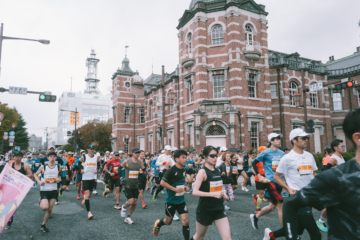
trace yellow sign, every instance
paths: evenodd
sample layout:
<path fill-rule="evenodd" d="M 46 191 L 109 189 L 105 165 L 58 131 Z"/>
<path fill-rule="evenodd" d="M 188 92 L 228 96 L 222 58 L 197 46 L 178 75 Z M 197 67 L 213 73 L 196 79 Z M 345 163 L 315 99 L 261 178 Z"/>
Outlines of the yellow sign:
<path fill-rule="evenodd" d="M 74 127 L 75 123 L 75 112 L 70 112 L 70 122 L 69 120 L 70 125 L 73 125 Z M 79 126 L 80 120 L 80 113 L 77 113 L 76 116 L 76 125 Z"/>

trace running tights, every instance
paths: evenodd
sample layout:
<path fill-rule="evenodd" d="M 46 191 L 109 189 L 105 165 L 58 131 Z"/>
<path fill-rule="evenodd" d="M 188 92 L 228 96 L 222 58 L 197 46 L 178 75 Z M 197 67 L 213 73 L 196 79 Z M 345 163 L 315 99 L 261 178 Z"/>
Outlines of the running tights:
<path fill-rule="evenodd" d="M 229 201 L 234 201 L 234 197 L 233 190 L 231 186 L 231 184 L 223 184 L 223 188 L 227 193 L 228 196 L 228 200 L 224 200 L 224 204 L 225 204 Z"/>

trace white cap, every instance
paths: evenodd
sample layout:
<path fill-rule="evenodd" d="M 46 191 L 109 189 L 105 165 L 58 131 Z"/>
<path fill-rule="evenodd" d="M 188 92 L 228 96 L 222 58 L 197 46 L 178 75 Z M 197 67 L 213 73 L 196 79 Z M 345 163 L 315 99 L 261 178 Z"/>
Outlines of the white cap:
<path fill-rule="evenodd" d="M 305 136 L 312 137 L 312 134 L 308 133 L 307 133 L 301 128 L 297 128 L 293 130 L 292 130 L 289 135 L 289 140 L 291 140 L 295 138 L 296 137 L 303 137 Z"/>
<path fill-rule="evenodd" d="M 108 151 L 104 152 L 107 153 L 111 153 Z"/>
<path fill-rule="evenodd" d="M 120 150 L 119 152 L 118 150 L 119 154 L 124 154 L 124 152 Z"/>
<path fill-rule="evenodd" d="M 268 141 L 270 142 L 272 138 L 277 138 L 278 137 L 282 138 L 284 136 L 282 134 L 276 133 L 272 133 L 268 135 Z"/>
<path fill-rule="evenodd" d="M 179 149 L 176 147 L 172 147 L 171 151 L 173 152 Z"/>
<path fill-rule="evenodd" d="M 226 147 L 220 147 L 220 152 L 224 152 L 228 150 L 227 149 Z"/>
<path fill-rule="evenodd" d="M 87 152 L 85 150 L 81 150 L 80 153 L 85 152 Z"/>
<path fill-rule="evenodd" d="M 166 152 L 163 150 L 160 152 L 163 154 Z"/>
<path fill-rule="evenodd" d="M 172 149 L 170 145 L 166 145 L 164 148 L 164 150 L 170 150 L 171 152 Z"/>
<path fill-rule="evenodd" d="M 109 153 L 112 154 L 114 154 L 114 152 Z"/>

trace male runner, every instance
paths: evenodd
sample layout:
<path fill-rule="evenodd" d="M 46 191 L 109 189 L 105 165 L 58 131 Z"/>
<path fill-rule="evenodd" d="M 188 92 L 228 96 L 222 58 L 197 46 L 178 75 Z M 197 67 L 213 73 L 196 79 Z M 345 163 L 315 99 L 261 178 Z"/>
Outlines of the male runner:
<path fill-rule="evenodd" d="M 23 153 L 19 151 L 15 151 L 14 153 L 13 151 L 14 158 L 14 162 L 11 163 L 11 162 L 8 163 L 10 167 L 11 167 L 17 171 L 30 178 L 33 178 L 31 170 L 29 165 L 25 164 L 21 162 L 23 155 Z M 10 229 L 13 222 L 13 220 L 14 214 L 10 219 L 5 227 L 5 229 Z"/>
<path fill-rule="evenodd" d="M 70 168 L 68 169 L 70 178 L 68 181 L 67 179 L 67 184 L 66 189 L 68 192 L 70 181 L 71 183 L 72 185 L 73 183 L 71 177 L 72 179 L 73 174 L 72 173 L 72 168 L 75 161 L 75 157 L 74 159 L 73 154 L 72 152 L 68 152 L 68 157 L 66 159 Z"/>
<path fill-rule="evenodd" d="M 95 186 L 96 182 L 95 180 L 97 176 L 97 162 L 101 161 L 100 160 L 96 155 L 94 155 L 95 150 L 95 146 L 93 145 L 89 145 L 87 149 L 88 152 L 89 153 L 81 157 L 80 161 L 84 163 L 84 169 L 81 170 L 82 175 L 83 173 L 82 179 L 83 183 L 83 187 L 85 194 L 82 204 L 85 202 L 85 206 L 87 211 L 88 216 L 88 220 L 93 218 L 93 216 L 90 211 L 90 203 L 89 198 L 91 198 L 94 186 Z"/>
<path fill-rule="evenodd" d="M 168 189 L 165 202 L 165 219 L 157 220 L 155 223 L 153 230 L 153 235 L 158 236 L 160 229 L 163 225 L 171 225 L 176 210 L 179 214 L 182 222 L 183 228 L 183 235 L 185 240 L 189 240 L 190 238 L 189 220 L 188 215 L 188 209 L 185 201 L 184 192 L 188 190 L 188 188 L 185 184 L 185 165 L 187 161 L 187 152 L 184 150 L 177 150 L 174 154 L 176 164 L 167 171 L 166 172 L 161 181 L 161 185 L 165 188 Z"/>
<path fill-rule="evenodd" d="M 147 205 L 144 201 L 144 190 L 146 186 L 147 178 L 147 165 L 145 157 L 145 154 L 143 150 L 141 150 L 139 156 L 139 160 L 142 161 L 145 168 L 145 170 L 142 170 L 140 167 L 139 174 L 138 182 L 139 196 L 140 200 L 142 204 L 142 207 L 143 209 L 147 207 Z"/>
<path fill-rule="evenodd" d="M 120 214 L 125 219 L 124 221 L 129 224 L 133 224 L 133 221 L 131 220 L 131 216 L 134 211 L 135 210 L 139 193 L 138 186 L 138 181 L 139 171 L 140 167 L 144 172 L 145 168 L 143 162 L 138 159 L 141 151 L 139 148 L 135 147 L 132 150 L 132 157 L 124 161 L 121 165 L 122 168 L 125 168 L 125 185 L 124 183 L 125 190 L 125 194 L 128 200 L 122 207 Z M 130 205 L 130 209 L 126 217 L 126 209 Z"/>
<path fill-rule="evenodd" d="M 63 164 L 61 165 L 59 165 L 61 169 L 61 183 L 60 181 L 57 185 L 57 190 L 59 194 L 59 197 L 62 197 L 63 195 L 63 191 L 65 191 L 67 187 L 67 180 L 71 178 L 71 174 L 70 176 L 67 175 L 69 167 L 69 165 L 66 158 L 64 158 L 64 151 L 60 150 L 59 152 L 58 150 L 58 154 L 57 156 L 61 158 L 63 160 Z M 60 182 L 62 186 L 60 187 Z"/>
<path fill-rule="evenodd" d="M 156 166 L 156 163 L 158 159 L 158 157 L 155 157 L 151 163 L 151 166 L 154 170 L 154 174 L 155 184 L 151 190 L 151 195 L 153 195 L 156 189 L 156 188 L 160 187 L 160 178 L 159 176 L 160 170 L 159 166 Z M 160 149 L 159 154 L 161 154 L 161 150 Z"/>
<path fill-rule="evenodd" d="M 323 171 L 327 169 L 327 165 L 330 159 L 333 154 L 333 150 L 332 150 L 331 146 L 326 146 L 324 150 L 325 157 L 323 158 L 322 163 L 321 171 Z"/>
<path fill-rule="evenodd" d="M 299 209 L 307 206 L 315 208 L 319 210 L 326 208 L 328 209 L 328 223 L 329 227 L 328 238 L 332 240 L 359 239 L 360 213 L 360 159 L 360 108 L 356 108 L 348 113 L 342 125 L 346 138 L 352 142 L 356 151 L 355 158 L 344 163 L 335 168 L 323 172 L 315 177 L 310 183 L 285 201 L 283 216 L 284 226 L 286 226 L 286 239 L 293 240 L 297 239 L 297 218 L 296 214 Z"/>
<path fill-rule="evenodd" d="M 252 166 L 255 172 L 258 177 L 260 182 L 264 182 L 264 178 L 259 172 L 257 167 L 257 163 L 261 162 L 263 163 L 266 180 L 268 180 L 267 185 L 267 189 L 265 193 L 265 198 L 271 201 L 269 205 L 261 209 L 261 211 L 255 215 L 250 213 L 251 222 L 254 229 L 258 229 L 257 222 L 260 217 L 267 214 L 272 211 L 277 207 L 279 220 L 282 226 L 282 206 L 283 199 L 281 195 L 282 188 L 274 181 L 273 177 L 275 173 L 280 160 L 285 154 L 282 150 L 278 149 L 281 145 L 281 140 L 282 134 L 274 133 L 268 134 L 268 140 L 271 146 L 266 150 L 260 153 L 253 162 Z"/>
<path fill-rule="evenodd" d="M 111 179 L 108 181 L 107 188 L 103 193 L 103 198 L 104 196 L 105 198 L 108 193 L 112 193 L 114 188 L 115 188 L 115 197 L 116 203 L 114 207 L 114 208 L 119 210 L 122 208 L 119 206 L 120 194 L 121 190 L 120 181 L 119 170 L 121 170 L 120 163 L 121 161 L 119 152 L 115 151 L 114 153 L 115 159 L 108 160 L 104 168 L 104 171 L 110 175 Z"/>
<path fill-rule="evenodd" d="M 48 228 L 45 225 L 48 220 L 52 214 L 52 209 L 54 205 L 57 194 L 58 194 L 57 189 L 57 185 L 61 180 L 60 176 L 61 172 L 61 169 L 59 165 L 55 164 L 55 160 L 57 156 L 55 152 L 49 152 L 47 156 L 49 160 L 47 164 L 41 166 L 35 174 L 35 179 L 41 187 L 40 188 L 40 208 L 44 211 L 46 211 L 43 221 L 41 225 L 41 230 L 44 232 L 49 232 Z M 39 181 L 38 174 L 42 174 L 43 181 Z"/>
<path fill-rule="evenodd" d="M 186 177 L 189 191 L 185 192 L 187 193 L 191 193 L 192 189 L 192 185 L 194 177 L 195 172 L 196 173 L 194 169 L 195 163 L 198 160 L 196 160 L 194 155 L 195 155 L 193 151 L 190 151 L 190 154 L 187 161 L 185 166 L 186 170 Z"/>
<path fill-rule="evenodd" d="M 81 162 L 80 159 L 85 156 L 86 152 L 85 150 L 81 150 L 80 152 L 80 156 L 78 156 L 73 166 L 73 169 L 76 174 L 76 187 L 78 195 L 76 199 L 76 200 L 80 200 L 80 192 L 82 193 L 82 197 L 86 196 L 82 188 L 82 175 L 81 170 L 85 169 L 84 168 L 84 162 Z"/>
<path fill-rule="evenodd" d="M 305 132 L 300 127 L 291 131 L 289 137 L 292 144 L 293 148 L 288 154 L 282 157 L 273 179 L 282 187 L 286 189 L 292 195 L 293 195 L 311 182 L 315 175 L 315 171 L 318 169 L 314 158 L 311 153 L 304 151 L 308 145 L 309 139 L 312 135 Z M 310 207 L 304 207 L 298 211 L 297 216 L 299 226 L 299 230 L 296 234 L 301 236 L 305 228 L 307 230 L 312 240 L 321 240 L 321 234 L 317 227 Z M 265 229 L 264 240 L 270 240 L 286 236 L 286 227 L 285 227 L 273 232 L 268 228 Z M 285 175 L 286 183 L 282 180 L 281 175 Z"/>
<path fill-rule="evenodd" d="M 40 166 L 40 162 L 41 158 L 40 159 L 39 154 L 40 153 L 36 152 L 32 154 L 33 158 L 32 159 L 33 165 L 32 172 L 34 173 L 38 171 L 36 170 L 38 170 Z M 37 187 L 38 185 L 39 184 L 35 181 L 33 188 Z"/>
<path fill-rule="evenodd" d="M 264 198 L 264 194 L 266 189 L 266 183 L 262 182 L 260 182 L 258 177 L 256 174 L 255 179 L 255 185 L 257 192 L 258 190 L 258 195 L 254 194 L 252 195 L 254 203 L 257 206 L 255 212 L 258 213 L 261 211 L 261 204 Z M 256 165 L 260 175 L 264 177 L 265 177 L 265 174 L 263 164 L 262 162 L 258 162 Z M 258 150 L 259 154 L 267 149 L 265 146 L 260 146 Z M 252 172 L 255 172 L 253 168 L 252 166 Z"/>
<path fill-rule="evenodd" d="M 159 175 L 160 181 L 165 173 L 164 170 L 167 163 L 168 162 L 171 160 L 171 146 L 167 145 L 166 145 L 164 149 L 164 154 L 160 155 L 157 160 L 155 164 L 155 165 L 159 167 Z M 153 195 L 153 200 L 155 203 L 157 199 L 157 195 L 164 189 L 164 187 L 160 185 L 156 190 L 154 194 Z"/>

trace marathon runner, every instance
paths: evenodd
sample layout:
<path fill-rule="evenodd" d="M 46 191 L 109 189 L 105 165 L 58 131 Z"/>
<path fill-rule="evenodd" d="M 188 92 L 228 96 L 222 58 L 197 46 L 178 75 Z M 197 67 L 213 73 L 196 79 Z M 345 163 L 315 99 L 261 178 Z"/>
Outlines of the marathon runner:
<path fill-rule="evenodd" d="M 160 187 L 160 178 L 159 173 L 160 175 L 160 170 L 159 166 L 156 166 L 156 162 L 157 162 L 159 156 L 157 157 L 155 157 L 151 163 L 151 167 L 154 169 L 154 174 L 155 184 L 151 190 L 151 195 L 153 195 L 156 189 L 156 188 Z M 161 154 L 161 150 L 160 149 L 159 154 Z"/>
<path fill-rule="evenodd" d="M 194 178 L 195 172 L 196 174 L 195 168 L 194 170 L 196 160 L 193 151 L 190 151 L 190 156 L 188 157 L 188 161 L 187 161 L 185 166 L 186 170 L 186 178 L 188 186 L 189 191 L 185 193 L 191 193 L 192 189 L 192 185 Z"/>
<path fill-rule="evenodd" d="M 283 199 L 281 196 L 282 187 L 275 182 L 273 178 L 280 160 L 285 154 L 282 150 L 279 149 L 281 144 L 281 140 L 282 134 L 272 133 L 268 135 L 269 146 L 270 145 L 268 149 L 260 153 L 254 161 L 252 165 L 256 174 L 258 177 L 260 182 L 266 182 L 267 189 L 265 193 L 265 198 L 271 201 L 269 205 L 261 209 L 261 211 L 255 215 L 256 214 L 250 214 L 250 218 L 252 225 L 254 229 L 258 229 L 257 220 L 262 216 L 267 214 L 272 211 L 277 207 L 279 220 L 282 226 L 282 206 Z M 257 163 L 263 162 L 266 179 L 260 174 L 257 168 Z"/>
<path fill-rule="evenodd" d="M 104 171 L 110 175 L 111 177 L 112 178 L 108 181 L 107 188 L 103 193 L 103 198 L 104 196 L 105 198 L 108 193 L 112 193 L 115 187 L 115 197 L 116 203 L 114 207 L 114 208 L 119 210 L 122 208 L 119 206 L 120 194 L 122 186 L 120 185 L 120 181 L 119 170 L 121 170 L 120 163 L 121 162 L 120 157 L 120 153 L 116 151 L 114 153 L 115 159 L 108 160 L 104 168 Z"/>
<path fill-rule="evenodd" d="M 171 225 L 174 216 L 176 211 L 178 212 L 183 226 L 182 230 L 183 234 L 185 240 L 189 240 L 190 238 L 189 220 L 188 215 L 188 211 L 185 200 L 184 192 L 188 190 L 185 184 L 185 167 L 187 160 L 187 152 L 184 150 L 177 150 L 174 152 L 174 156 L 176 164 L 167 170 L 162 179 L 161 184 L 164 188 L 168 189 L 165 202 L 165 219 L 160 219 L 156 221 L 154 226 L 153 231 L 154 236 L 158 236 L 160 229 L 163 225 Z"/>
<path fill-rule="evenodd" d="M 39 154 L 40 153 L 36 152 L 32 154 L 33 156 L 33 160 L 32 158 L 33 164 L 32 172 L 34 173 L 37 172 L 37 171 L 40 167 L 40 163 L 41 157 L 40 159 Z M 38 185 L 39 184 L 35 181 L 33 188 L 37 187 Z"/>
<path fill-rule="evenodd" d="M 208 146 L 203 149 L 203 153 L 205 160 L 205 166 L 201 169 L 199 171 L 196 178 L 193 192 L 193 196 L 200 197 L 197 207 L 196 214 L 196 234 L 190 239 L 195 240 L 200 240 L 204 239 L 208 227 L 214 223 L 220 235 L 222 240 L 231 240 L 231 235 L 229 222 L 225 212 L 223 202 L 228 197 L 223 190 L 223 183 L 221 179 L 221 174 L 219 169 L 215 168 L 216 160 L 218 152 L 216 148 L 212 146 Z"/>
<path fill-rule="evenodd" d="M 45 225 L 48 220 L 52 214 L 52 209 L 54 205 L 57 194 L 58 196 L 57 187 L 57 183 L 60 183 L 61 179 L 60 177 L 61 171 L 61 167 L 54 162 L 57 156 L 55 152 L 49 152 L 47 155 L 49 161 L 44 165 L 43 164 L 35 174 L 35 179 L 40 186 L 40 206 L 41 210 L 46 211 L 43 221 L 41 225 L 41 230 L 44 232 L 49 232 L 49 229 Z M 42 174 L 42 181 L 39 180 L 38 174 Z"/>
<path fill-rule="evenodd" d="M 331 155 L 333 155 L 333 151 L 331 147 L 332 146 L 326 146 L 324 150 L 325 157 L 323 158 L 322 163 L 321 171 L 323 171 L 327 169 L 327 165 L 330 159 Z"/>
<path fill-rule="evenodd" d="M 95 180 L 97 176 L 97 162 L 101 161 L 100 160 L 96 155 L 94 155 L 95 150 L 95 146 L 93 145 L 89 145 L 87 149 L 88 152 L 89 153 L 81 157 L 80 161 L 84 163 L 84 167 L 81 171 L 82 175 L 83 188 L 85 193 L 84 199 L 82 201 L 82 206 L 85 202 L 86 211 L 87 209 L 88 219 L 92 219 L 94 217 L 93 216 L 90 211 L 90 203 L 89 198 L 91 198 L 94 186 L 95 186 L 96 182 Z"/>
<path fill-rule="evenodd" d="M 247 183 L 248 182 L 250 178 L 248 176 L 246 172 L 246 170 L 248 167 L 248 151 L 244 151 L 242 157 L 242 152 L 240 156 L 239 154 L 238 165 L 238 170 L 239 176 L 241 175 L 244 179 L 242 185 L 241 183 L 242 189 L 242 191 L 248 192 L 249 191 L 246 187 Z"/>
<path fill-rule="evenodd" d="M 314 177 L 316 175 L 314 171 L 318 170 L 315 160 L 312 154 L 306 151 L 305 150 L 312 135 L 305 132 L 302 128 L 298 128 L 291 131 L 289 136 L 293 149 L 286 155 L 282 157 L 275 173 L 274 180 L 282 187 L 286 189 L 292 195 L 299 191 L 304 187 L 308 185 Z M 301 236 L 305 228 L 307 230 L 312 240 L 321 240 L 321 234 L 317 226 L 310 207 L 303 207 L 297 212 L 298 230 L 297 235 Z M 286 236 L 286 226 L 278 230 L 273 232 L 268 228 L 265 229 L 264 240 L 268 240 Z M 282 180 L 281 175 L 285 175 L 286 183 Z"/>
<path fill-rule="evenodd" d="M 256 174 L 255 177 L 255 185 L 257 192 L 258 190 L 258 195 L 254 194 L 252 195 L 254 203 L 257 206 L 255 212 L 258 213 L 261 211 L 261 204 L 264 198 L 264 196 L 266 188 L 266 183 L 262 182 L 260 182 L 259 178 Z M 265 177 L 265 174 L 263 164 L 262 162 L 258 162 L 257 165 L 256 165 L 260 175 L 264 177 Z M 265 146 L 260 146 L 258 150 L 259 154 L 267 149 Z M 252 168 L 252 172 L 255 172 L 253 166 Z"/>
<path fill-rule="evenodd" d="M 166 145 L 164 149 L 164 154 L 160 155 L 157 160 L 155 165 L 159 167 L 160 174 L 159 172 L 160 183 L 162 178 L 165 173 L 164 171 L 166 163 L 170 161 L 171 161 L 171 146 L 167 145 Z M 156 202 L 158 194 L 164 189 L 163 186 L 160 185 L 156 190 L 154 194 L 153 195 L 153 201 Z"/>
<path fill-rule="evenodd" d="M 71 167 L 69 168 L 68 168 L 70 179 L 67 180 L 66 190 L 68 191 L 70 182 L 73 184 L 72 180 L 73 182 L 72 176 L 73 178 L 72 169 L 73 165 L 75 162 L 75 157 L 74 159 L 73 154 L 70 150 L 70 152 L 68 152 L 68 157 L 64 158 L 67 160 L 68 164 Z"/>
<path fill-rule="evenodd" d="M 125 168 L 125 185 L 124 183 L 125 190 L 125 194 L 127 198 L 127 202 L 123 205 L 120 213 L 121 217 L 125 218 L 124 222 L 129 224 L 133 224 L 131 217 L 132 214 L 135 210 L 139 193 L 138 186 L 139 169 L 145 170 L 145 167 L 142 161 L 139 160 L 139 155 L 141 151 L 139 148 L 135 147 L 132 150 L 132 157 L 124 161 L 121 165 L 122 168 Z M 128 214 L 126 216 L 126 208 L 130 206 Z"/>
<path fill-rule="evenodd" d="M 80 156 L 78 156 L 73 166 L 73 169 L 76 174 L 76 184 L 75 186 L 77 190 L 78 195 L 76 199 L 76 200 L 80 200 L 81 199 L 80 194 L 81 191 L 82 197 L 86 196 L 82 188 L 82 171 L 80 171 L 84 169 L 84 162 L 81 162 L 80 159 L 85 156 L 86 152 L 85 150 L 81 150 L 80 152 Z"/>
<path fill-rule="evenodd" d="M 140 168 L 139 171 L 138 185 L 139 193 L 139 197 L 142 204 L 142 207 L 143 209 L 147 207 L 147 205 L 144 201 L 144 191 L 146 187 L 148 173 L 147 172 L 147 166 L 148 168 L 147 162 L 145 158 L 145 152 L 142 150 L 141 149 L 139 156 L 139 160 L 142 161 L 145 168 L 144 170 Z"/>
<path fill-rule="evenodd" d="M 334 240 L 341 239 L 350 239 L 352 240 L 359 239 L 360 214 L 360 189 L 359 185 L 360 181 L 360 108 L 356 108 L 349 112 L 345 118 L 342 127 L 346 137 L 353 145 L 356 150 L 355 158 L 344 163 L 335 168 L 332 168 L 318 175 L 306 186 L 292 196 L 285 202 L 283 219 L 286 230 L 286 239 L 293 240 L 297 238 L 298 227 L 296 214 L 298 210 L 306 206 L 315 208 L 319 210 L 326 208 L 328 209 L 328 224 L 329 226 L 328 239 Z"/>
<path fill-rule="evenodd" d="M 223 163 L 219 166 L 219 169 L 221 173 L 221 177 L 223 182 L 223 186 L 222 188 L 225 194 L 227 194 L 228 198 L 223 200 L 225 201 L 223 202 L 224 206 L 225 211 L 226 210 L 230 210 L 230 206 L 229 208 L 226 204 L 228 200 L 230 201 L 234 201 L 234 196 L 233 191 L 231 186 L 232 178 L 232 167 L 230 163 L 231 158 L 230 157 L 230 153 L 224 152 L 223 151 L 222 158 L 223 159 L 221 159 Z"/>
<path fill-rule="evenodd" d="M 231 186 L 233 191 L 238 188 L 238 184 L 237 179 L 238 181 L 238 174 L 239 176 L 237 168 L 238 163 L 237 162 L 237 158 L 236 154 L 231 154 L 230 157 L 231 159 L 230 163 L 232 170 L 232 179 Z"/>
<path fill-rule="evenodd" d="M 33 179 L 32 173 L 29 165 L 25 164 L 21 162 L 23 155 L 23 153 L 19 151 L 14 151 L 13 154 L 14 155 L 13 159 L 14 161 L 8 163 L 10 167 L 11 167 L 17 171 L 30 178 Z M 14 213 L 12 217 L 10 219 L 5 227 L 5 229 L 10 229 L 13 222 Z"/>
<path fill-rule="evenodd" d="M 62 197 L 63 195 L 63 191 L 65 191 L 66 190 L 68 181 L 67 180 L 71 178 L 71 177 L 70 173 L 68 177 L 67 173 L 68 174 L 69 165 L 66 158 L 64 158 L 64 151 L 60 150 L 59 152 L 58 150 L 58 157 L 59 157 L 63 160 L 63 164 L 61 165 L 59 165 L 61 169 L 61 180 L 58 184 L 57 182 L 57 190 L 59 194 L 59 197 Z M 61 183 L 61 187 L 60 189 L 60 185 Z"/>

